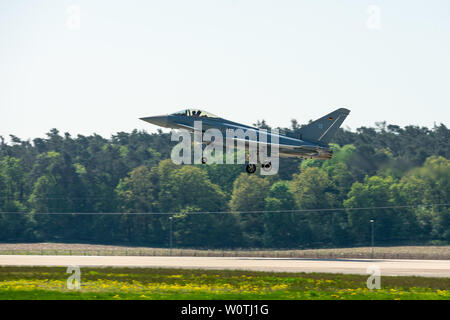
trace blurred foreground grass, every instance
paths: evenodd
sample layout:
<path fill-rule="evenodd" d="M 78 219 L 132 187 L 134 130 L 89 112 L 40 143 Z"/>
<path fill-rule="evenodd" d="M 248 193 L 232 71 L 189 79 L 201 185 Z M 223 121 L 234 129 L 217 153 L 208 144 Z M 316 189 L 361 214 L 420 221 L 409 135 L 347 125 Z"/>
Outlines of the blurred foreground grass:
<path fill-rule="evenodd" d="M 443 299 L 450 300 L 450 278 L 394 277 L 382 276 L 381 281 L 381 289 L 366 289 L 367 276 L 311 273 L 283 273 L 217 270 L 158 269 L 138 268 L 81 268 L 81 289 L 70 291 L 67 287 L 67 279 L 70 275 L 65 267 L 0 267 L 0 299 L 174 299 L 339 299 Z"/>

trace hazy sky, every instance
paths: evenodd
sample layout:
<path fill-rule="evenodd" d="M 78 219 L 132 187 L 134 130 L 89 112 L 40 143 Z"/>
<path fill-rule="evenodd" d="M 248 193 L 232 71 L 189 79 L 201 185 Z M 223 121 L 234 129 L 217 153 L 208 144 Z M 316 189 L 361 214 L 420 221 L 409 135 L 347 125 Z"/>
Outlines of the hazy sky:
<path fill-rule="evenodd" d="M 130 131 L 135 128 L 155 131 L 156 127 L 141 121 L 139 117 L 171 113 L 189 107 L 199 108 L 248 125 L 264 118 L 272 126 L 288 126 L 292 117 L 303 123 L 339 107 L 350 108 L 351 114 L 343 124 L 353 129 L 383 120 L 400 125 L 414 124 L 432 127 L 434 122 L 448 124 L 450 109 L 450 1 L 400 1 L 314 1 L 212 0 L 148 1 L 74 0 L 70 1 L 0 0 L 0 135 L 14 134 L 24 139 L 44 136 L 52 127 L 74 135 L 97 133 L 107 137 L 119 131 Z"/>

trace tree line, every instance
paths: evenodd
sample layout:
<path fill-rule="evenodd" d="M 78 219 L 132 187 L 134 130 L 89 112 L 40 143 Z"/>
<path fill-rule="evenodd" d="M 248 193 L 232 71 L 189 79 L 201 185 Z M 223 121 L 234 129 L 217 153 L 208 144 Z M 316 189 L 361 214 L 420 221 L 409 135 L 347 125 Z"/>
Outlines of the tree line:
<path fill-rule="evenodd" d="M 173 244 L 180 247 L 217 248 L 252 247 L 283 248 L 301 248 L 364 245 L 370 244 L 372 219 L 377 244 L 413 244 L 446 243 L 450 240 L 450 210 L 448 206 L 450 189 L 449 130 L 444 124 L 430 128 L 414 126 L 401 127 L 383 122 L 371 127 L 362 127 L 353 132 L 341 128 L 331 144 L 334 151 L 333 159 L 326 161 L 291 159 L 280 159 L 279 174 L 272 176 L 248 175 L 243 165 L 174 165 L 169 158 L 172 145 L 170 134 L 159 131 L 151 134 L 144 131 L 120 132 L 107 139 L 96 134 L 72 136 L 52 128 L 44 137 L 25 141 L 11 135 L 8 143 L 0 136 L 0 241 L 53 241 L 131 244 L 160 247 L 169 246 L 169 230 L 173 229 Z M 289 128 L 279 128 L 284 134 L 295 136 L 300 127 L 294 119 Z M 263 120 L 256 126 L 271 129 Z"/>

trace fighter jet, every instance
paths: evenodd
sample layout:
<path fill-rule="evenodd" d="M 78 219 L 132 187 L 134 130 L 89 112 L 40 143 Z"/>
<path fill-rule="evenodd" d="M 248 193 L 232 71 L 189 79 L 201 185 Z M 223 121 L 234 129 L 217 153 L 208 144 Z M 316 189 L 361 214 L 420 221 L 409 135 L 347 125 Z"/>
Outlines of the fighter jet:
<path fill-rule="evenodd" d="M 293 157 L 307 159 L 317 159 L 326 160 L 332 158 L 333 153 L 328 144 L 336 132 L 350 112 L 350 110 L 344 108 L 340 108 L 300 128 L 295 136 L 273 133 L 264 131 L 268 141 L 272 141 L 276 134 L 278 142 L 279 157 Z M 190 131 L 196 131 L 195 121 L 202 120 L 202 131 L 204 132 L 210 128 L 214 128 L 219 129 L 222 133 L 229 129 L 233 130 L 240 129 L 250 132 L 253 131 L 256 137 L 261 137 L 261 129 L 232 121 L 217 116 L 202 110 L 194 109 L 187 109 L 171 114 L 158 116 L 144 117 L 139 119 L 158 126 L 175 129 L 186 129 Z M 255 163 L 248 163 L 245 170 L 249 173 L 254 173 L 257 168 Z M 271 168 L 271 162 L 261 163 L 261 168 L 267 170 Z M 207 162 L 202 158 L 203 163 Z M 247 139 L 246 146 L 249 142 Z"/>

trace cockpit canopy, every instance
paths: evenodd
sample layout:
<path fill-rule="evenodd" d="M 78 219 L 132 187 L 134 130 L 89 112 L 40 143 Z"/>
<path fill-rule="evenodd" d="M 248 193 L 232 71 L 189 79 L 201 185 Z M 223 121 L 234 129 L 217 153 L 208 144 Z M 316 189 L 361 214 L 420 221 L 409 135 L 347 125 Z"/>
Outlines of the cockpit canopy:
<path fill-rule="evenodd" d="M 204 117 L 213 118 L 217 118 L 219 117 L 208 112 L 197 109 L 187 109 L 171 114 L 174 115 L 180 115 L 198 117 Z"/>

